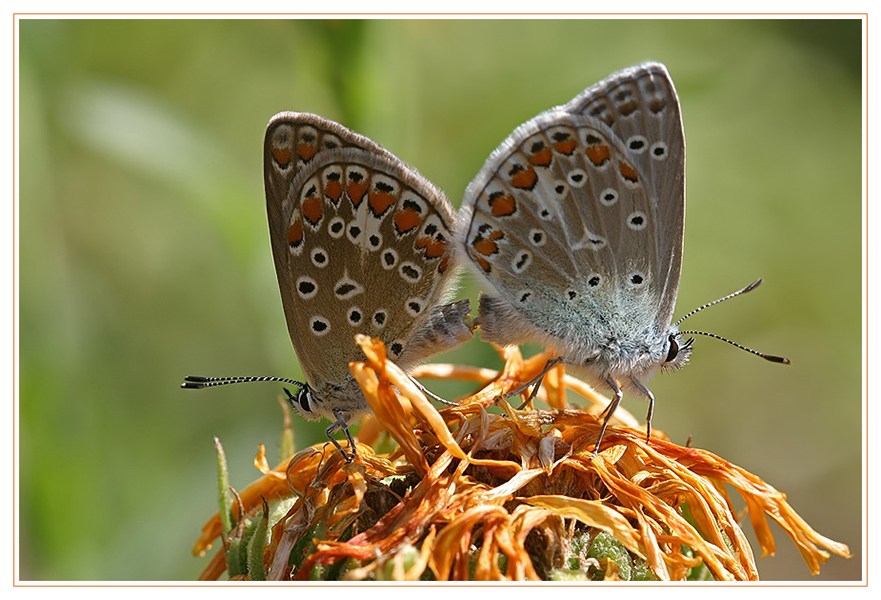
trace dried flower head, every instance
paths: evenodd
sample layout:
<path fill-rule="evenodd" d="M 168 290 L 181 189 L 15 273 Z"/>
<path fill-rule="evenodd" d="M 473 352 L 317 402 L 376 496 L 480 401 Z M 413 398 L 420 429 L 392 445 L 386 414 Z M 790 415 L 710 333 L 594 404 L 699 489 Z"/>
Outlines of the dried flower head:
<path fill-rule="evenodd" d="M 819 535 L 792 510 L 781 493 L 756 476 L 707 451 L 673 444 L 658 430 L 647 441 L 636 420 L 619 407 L 596 455 L 593 451 L 602 421 L 596 416 L 609 402 L 557 366 L 545 377 L 543 396 L 551 410 L 518 410 L 503 398 L 540 372 L 549 357 L 543 354 L 524 361 L 516 348 L 504 348 L 505 367 L 500 371 L 444 365 L 423 366 L 415 375 L 475 380 L 485 385 L 475 394 L 439 411 L 395 364 L 388 360 L 382 343 L 362 336 L 357 339 L 368 359 L 349 365 L 373 412 L 360 427 L 355 461 L 349 464 L 326 444 L 302 450 L 272 470 L 262 448 L 254 463 L 264 476 L 239 493 L 205 527 L 193 553 L 203 554 L 219 536 L 225 544 L 201 576 L 213 580 L 228 571 L 230 577 L 279 580 L 535 580 L 658 579 L 757 580 L 755 560 L 728 497 L 727 486 L 740 493 L 764 554 L 773 554 L 776 547 L 766 518 L 774 520 L 794 541 L 813 575 L 832 553 L 849 557 L 848 547 Z M 579 393 L 592 403 L 590 410 L 566 408 L 566 389 Z M 390 448 L 382 434 L 383 429 L 397 444 Z M 224 512 L 235 517 L 222 526 Z M 495 404 L 502 414 L 487 411 Z"/>

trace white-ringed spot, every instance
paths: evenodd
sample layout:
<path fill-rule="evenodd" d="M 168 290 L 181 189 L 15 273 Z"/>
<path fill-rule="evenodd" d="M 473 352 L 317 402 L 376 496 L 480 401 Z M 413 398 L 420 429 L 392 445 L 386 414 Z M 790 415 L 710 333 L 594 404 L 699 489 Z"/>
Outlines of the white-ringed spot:
<path fill-rule="evenodd" d="M 544 230 L 536 228 L 530 230 L 529 235 L 529 239 L 532 244 L 537 247 L 540 247 L 545 245 L 547 241 L 547 235 Z"/>
<path fill-rule="evenodd" d="M 348 240 L 354 244 L 358 244 L 360 243 L 363 232 L 361 225 L 357 222 L 353 220 L 354 221 L 350 222 L 346 228 L 346 233 Z"/>
<path fill-rule="evenodd" d="M 660 141 L 653 144 L 650 149 L 650 154 L 653 159 L 658 160 L 663 160 L 667 158 L 668 154 L 668 148 L 665 142 Z"/>
<path fill-rule="evenodd" d="M 382 252 L 380 259 L 381 265 L 383 269 L 388 270 L 392 269 L 396 267 L 398 263 L 399 257 L 396 251 L 392 248 L 388 248 Z"/>
<path fill-rule="evenodd" d="M 647 217 L 643 212 L 639 211 L 635 211 L 627 217 L 627 226 L 632 230 L 636 231 L 640 231 L 646 228 L 648 224 Z"/>
<path fill-rule="evenodd" d="M 311 260 L 314 266 L 318 268 L 323 268 L 328 265 L 329 258 L 327 253 L 324 249 L 320 247 L 315 247 L 311 252 Z"/>
<path fill-rule="evenodd" d="M 387 322 L 388 318 L 388 311 L 384 309 L 380 309 L 375 311 L 371 318 L 371 322 L 373 323 L 374 327 L 378 329 L 382 329 Z"/>
<path fill-rule="evenodd" d="M 337 239 L 341 238 L 345 232 L 345 224 L 344 220 L 340 217 L 333 217 L 328 223 L 328 233 L 332 238 Z"/>
<path fill-rule="evenodd" d="M 405 305 L 405 311 L 413 317 L 419 316 L 422 312 L 424 308 L 423 300 L 419 298 L 414 297 L 406 300 Z"/>
<path fill-rule="evenodd" d="M 532 261 L 532 254 L 525 250 L 520 251 L 512 262 L 513 271 L 518 274 L 523 273 L 528 268 Z"/>
<path fill-rule="evenodd" d="M 315 280 L 307 276 L 300 276 L 296 281 L 295 286 L 298 294 L 303 300 L 308 300 L 314 297 L 318 292 L 318 286 Z"/>
<path fill-rule="evenodd" d="M 642 288 L 645 284 L 647 280 L 645 275 L 642 271 L 636 270 L 627 275 L 627 282 L 630 287 L 634 289 Z"/>
<path fill-rule="evenodd" d="M 399 275 L 405 280 L 411 283 L 415 283 L 420 280 L 422 273 L 422 269 L 412 262 L 406 261 L 401 264 L 399 268 Z"/>
<path fill-rule="evenodd" d="M 378 250 L 382 245 L 382 235 L 378 233 L 374 233 L 367 236 L 367 242 L 368 248 L 372 251 Z"/>
<path fill-rule="evenodd" d="M 631 152 L 635 154 L 641 154 L 645 152 L 648 147 L 648 140 L 644 136 L 640 135 L 634 135 L 627 140 L 626 145 Z"/>
<path fill-rule="evenodd" d="M 563 198 L 568 192 L 570 188 L 568 183 L 562 180 L 556 180 L 553 185 L 553 189 L 558 198 Z"/>
<path fill-rule="evenodd" d="M 581 188 L 588 182 L 588 177 L 585 171 L 581 169 L 576 168 L 571 170 L 567 175 L 567 181 L 569 185 L 573 188 Z"/>
<path fill-rule="evenodd" d="M 331 326 L 328 320 L 321 316 L 315 315 L 310 318 L 310 329 L 314 335 L 320 337 L 325 335 L 330 332 Z"/>
<path fill-rule="evenodd" d="M 396 359 L 403 353 L 404 347 L 403 343 L 399 340 L 396 340 L 388 345 L 388 348 Z"/>
<path fill-rule="evenodd" d="M 602 283 L 602 278 L 598 273 L 594 273 L 589 275 L 587 279 L 587 285 L 591 288 L 595 288 L 599 287 Z"/>
<path fill-rule="evenodd" d="M 338 300 L 346 300 L 350 299 L 364 291 L 364 287 L 354 280 L 347 276 L 342 276 L 334 285 L 334 294 Z"/>
<path fill-rule="evenodd" d="M 363 312 L 359 307 L 355 306 L 350 308 L 347 314 L 347 320 L 351 326 L 357 326 L 361 324 L 364 318 Z"/>
<path fill-rule="evenodd" d="M 619 198 L 619 194 L 615 189 L 611 188 L 606 188 L 600 192 L 599 196 L 599 200 L 602 205 L 607 206 L 611 206 L 615 204 Z"/>

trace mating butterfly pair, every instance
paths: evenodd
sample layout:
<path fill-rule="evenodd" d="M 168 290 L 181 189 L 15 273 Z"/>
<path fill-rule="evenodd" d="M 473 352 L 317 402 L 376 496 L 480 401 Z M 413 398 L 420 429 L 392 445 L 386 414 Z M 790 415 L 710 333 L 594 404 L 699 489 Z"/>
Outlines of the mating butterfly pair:
<path fill-rule="evenodd" d="M 559 361 L 583 371 L 613 392 L 596 448 L 625 388 L 650 400 L 647 424 L 650 433 L 654 397 L 644 383 L 660 368 L 678 368 L 688 360 L 693 339 L 683 340 L 678 323 L 671 323 L 679 283 L 684 232 L 684 137 L 678 98 L 665 66 L 650 62 L 618 73 L 585 90 L 565 106 L 553 108 L 517 128 L 491 155 L 467 189 L 458 217 L 440 190 L 384 148 L 334 122 L 306 113 L 280 113 L 270 120 L 265 138 L 264 173 L 272 250 L 289 332 L 307 381 L 303 383 L 279 378 L 188 378 L 183 387 L 195 388 L 258 380 L 286 381 L 299 387 L 297 395 L 287 392 L 293 407 L 306 418 L 329 417 L 328 437 L 345 454 L 332 432 L 342 428 L 354 453 L 348 422 L 369 408 L 347 365 L 361 358 L 352 338 L 357 332 L 380 338 L 403 369 L 470 338 L 468 299 L 448 304 L 457 256 L 463 256 L 496 294 L 480 296 L 478 321 L 483 339 L 500 345 L 538 342 L 560 353 L 534 383 Z M 753 290 L 758 282 L 730 296 Z"/>

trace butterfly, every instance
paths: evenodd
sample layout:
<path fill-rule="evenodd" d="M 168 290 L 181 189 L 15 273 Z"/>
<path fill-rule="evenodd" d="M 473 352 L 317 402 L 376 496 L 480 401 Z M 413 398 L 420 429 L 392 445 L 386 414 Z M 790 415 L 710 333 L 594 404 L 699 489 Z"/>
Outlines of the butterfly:
<path fill-rule="evenodd" d="M 680 369 L 689 359 L 694 338 L 684 339 L 687 334 L 715 335 L 697 331 L 679 331 L 680 322 L 672 322 L 682 264 L 685 209 L 685 142 L 679 100 L 667 69 L 660 63 L 647 63 L 614 74 L 583 91 L 566 105 L 552 108 L 518 127 L 490 156 L 465 192 L 456 236 L 472 268 L 495 293 L 480 296 L 478 322 L 483 340 L 504 346 L 536 341 L 558 354 L 532 383 L 536 385 L 551 367 L 562 362 L 613 392 L 594 448 L 598 450 L 610 418 L 621 401 L 625 390 L 648 399 L 647 437 L 650 433 L 655 397 L 645 384 L 659 369 Z M 762 280 L 699 309 L 753 290 Z M 788 363 L 787 359 L 763 354 L 724 340 L 772 361 Z"/>
<path fill-rule="evenodd" d="M 288 330 L 306 381 L 269 377 L 187 378 L 184 387 L 206 387 L 251 381 L 283 381 L 298 386 L 296 395 L 285 389 L 292 407 L 306 419 L 329 418 L 332 422 L 326 436 L 351 461 L 356 449 L 348 428 L 353 418 L 370 410 L 347 365 L 363 358 L 353 339 L 359 333 L 382 339 L 395 363 L 405 369 L 473 337 L 467 321 L 471 303 L 467 300 L 448 303 L 456 269 L 453 231 L 456 215 L 442 192 L 412 168 L 374 142 L 334 122 L 313 114 L 285 112 L 274 115 L 267 127 L 264 146 L 264 178 L 272 253 Z M 351 454 L 347 454 L 332 434 L 341 428 L 348 438 Z"/>

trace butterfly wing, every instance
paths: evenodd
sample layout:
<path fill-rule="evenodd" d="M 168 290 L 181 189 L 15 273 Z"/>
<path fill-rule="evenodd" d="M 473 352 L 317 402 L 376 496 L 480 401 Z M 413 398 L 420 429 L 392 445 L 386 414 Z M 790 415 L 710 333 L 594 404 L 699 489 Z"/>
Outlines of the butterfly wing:
<path fill-rule="evenodd" d="M 648 64 L 619 73 L 586 90 L 566 106 L 550 109 L 520 127 L 492 154 L 467 190 L 463 202 L 459 238 L 475 269 L 499 294 L 481 299 L 481 328 L 484 339 L 501 343 L 536 341 L 552 346 L 574 361 L 599 361 L 603 370 L 615 370 L 642 353 L 647 340 L 661 347 L 672 316 L 681 263 L 684 210 L 684 146 L 679 109 L 672 83 L 663 65 Z M 647 351 L 655 356 L 661 350 L 655 346 Z"/>
<path fill-rule="evenodd" d="M 680 277 L 683 251 L 685 208 L 685 140 L 679 100 L 672 80 L 665 66 L 659 63 L 648 63 L 620 72 L 593 86 L 571 101 L 567 107 L 569 111 L 600 119 L 623 141 L 628 151 L 627 158 L 651 184 L 646 186 L 650 194 L 651 226 L 656 244 L 655 252 L 659 285 L 654 295 L 658 302 L 657 324 L 659 329 L 665 329 L 672 320 Z"/>
<path fill-rule="evenodd" d="M 269 122 L 265 143 L 264 170 L 271 243 L 282 300 L 291 338 L 310 386 L 319 391 L 328 386 L 338 386 L 349 376 L 348 362 L 363 359 L 352 338 L 358 332 L 382 339 L 395 359 L 414 346 L 439 351 L 471 335 L 461 320 L 461 311 L 441 313 L 440 303 L 450 285 L 453 272 L 451 234 L 455 215 L 441 192 L 410 167 L 368 139 L 321 117 L 300 113 L 280 113 Z M 443 321 L 453 338 L 427 345 L 425 328 L 436 327 L 437 314 L 448 315 L 452 322 Z M 413 361 L 426 357 L 406 352 Z"/>

